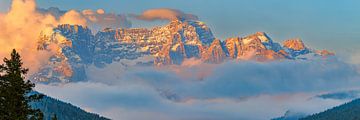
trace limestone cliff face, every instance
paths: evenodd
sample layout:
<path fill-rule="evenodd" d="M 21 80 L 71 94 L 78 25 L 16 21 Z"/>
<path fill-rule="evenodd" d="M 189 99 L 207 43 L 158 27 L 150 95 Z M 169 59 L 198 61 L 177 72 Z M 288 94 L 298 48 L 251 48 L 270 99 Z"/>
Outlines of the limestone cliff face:
<path fill-rule="evenodd" d="M 154 56 L 154 64 L 158 66 L 164 65 L 175 64 L 181 64 L 184 59 L 189 58 L 201 58 L 201 50 L 205 47 L 210 45 L 215 38 L 210 30 L 203 22 L 195 21 L 183 21 L 175 20 L 164 26 L 157 27 L 150 29 L 141 28 L 121 29 L 106 29 L 101 32 L 97 34 L 96 38 L 103 41 L 116 42 L 124 44 L 133 44 L 137 46 L 137 51 L 143 54 L 148 54 Z"/>
<path fill-rule="evenodd" d="M 241 38 L 237 37 L 235 38 L 229 38 L 224 41 L 225 42 L 225 46 L 228 53 L 228 56 L 233 59 L 237 59 L 239 57 L 237 56 L 242 56 L 244 51 L 242 51 L 243 49 L 243 44 Z"/>
<path fill-rule="evenodd" d="M 215 39 L 209 47 L 208 49 L 203 52 L 202 56 L 202 60 L 206 62 L 213 63 L 220 63 L 224 61 L 227 56 L 226 55 L 223 49 L 221 41 L 219 39 Z"/>
<path fill-rule="evenodd" d="M 226 40 L 225 39 L 225 44 L 229 57 L 233 59 L 248 60 L 256 60 L 263 61 L 281 59 L 285 58 L 287 55 L 286 53 L 281 47 L 278 43 L 274 43 L 265 33 L 261 32 L 257 32 L 257 33 L 247 36 L 243 38 L 230 38 Z"/>
<path fill-rule="evenodd" d="M 60 25 L 54 29 L 52 35 L 45 35 L 43 34 L 39 36 L 38 46 L 38 50 L 47 50 L 51 56 L 48 63 L 38 73 L 34 74 L 32 79 L 38 82 L 50 82 L 54 81 L 67 82 L 71 80 L 76 81 L 81 81 L 86 79 L 84 66 L 93 62 L 93 58 L 94 42 L 94 38 L 92 35 L 91 30 L 86 27 L 84 27 L 77 25 Z"/>

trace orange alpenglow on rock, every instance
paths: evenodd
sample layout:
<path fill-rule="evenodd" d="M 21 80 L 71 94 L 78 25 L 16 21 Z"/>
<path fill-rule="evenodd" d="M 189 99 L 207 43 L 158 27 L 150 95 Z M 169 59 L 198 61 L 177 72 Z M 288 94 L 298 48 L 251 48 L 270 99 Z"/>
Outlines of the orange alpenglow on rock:
<path fill-rule="evenodd" d="M 284 47 L 292 49 L 298 51 L 306 49 L 306 48 L 302 40 L 298 38 L 294 39 L 286 40 L 283 44 Z"/>
<path fill-rule="evenodd" d="M 71 77 L 73 75 L 73 71 L 72 70 L 70 65 L 69 67 L 69 63 L 68 65 L 67 61 L 62 61 L 64 62 L 61 62 L 59 66 L 56 66 L 54 70 L 59 73 L 65 76 L 66 77 Z"/>
<path fill-rule="evenodd" d="M 208 49 L 207 52 L 208 53 L 204 53 L 206 54 L 202 56 L 202 59 L 205 61 L 213 63 L 219 63 L 223 62 L 224 59 L 225 61 L 226 55 L 221 46 L 221 41 L 219 39 L 215 39 Z"/>
<path fill-rule="evenodd" d="M 228 49 L 229 56 L 230 58 L 235 59 L 239 56 L 243 55 L 242 54 L 242 45 L 241 45 L 242 43 L 240 38 L 238 37 L 234 38 L 229 38 L 225 40 L 225 44 L 227 51 Z"/>

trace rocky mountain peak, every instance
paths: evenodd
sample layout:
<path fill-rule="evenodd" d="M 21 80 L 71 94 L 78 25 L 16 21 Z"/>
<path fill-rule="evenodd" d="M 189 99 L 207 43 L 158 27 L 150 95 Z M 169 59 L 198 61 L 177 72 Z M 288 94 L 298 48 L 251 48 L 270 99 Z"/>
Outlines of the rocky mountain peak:
<path fill-rule="evenodd" d="M 259 40 L 260 38 L 261 42 L 266 43 L 272 43 L 272 41 L 270 37 L 268 37 L 268 35 L 264 32 L 257 32 L 253 35 L 256 36 Z"/>
<path fill-rule="evenodd" d="M 268 37 L 266 33 L 262 32 L 257 32 L 251 35 L 247 36 L 244 38 L 243 39 L 244 44 L 246 44 L 252 42 L 254 40 L 259 40 L 263 43 L 272 43 L 272 41 L 270 37 Z"/>
<path fill-rule="evenodd" d="M 302 40 L 298 38 L 294 38 L 296 39 L 290 39 L 283 42 L 283 46 L 290 49 L 298 51 L 306 49 L 306 47 Z"/>

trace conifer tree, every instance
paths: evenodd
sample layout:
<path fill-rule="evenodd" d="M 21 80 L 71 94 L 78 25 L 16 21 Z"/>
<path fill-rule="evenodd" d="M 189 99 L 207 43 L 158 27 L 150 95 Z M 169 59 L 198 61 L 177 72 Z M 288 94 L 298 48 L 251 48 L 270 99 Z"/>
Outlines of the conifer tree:
<path fill-rule="evenodd" d="M 24 68 L 19 53 L 14 49 L 11 54 L 11 59 L 4 58 L 3 63 L 0 67 L 0 120 L 43 120 L 43 113 L 39 110 L 35 110 L 30 107 L 29 103 L 34 102 L 41 99 L 43 95 L 31 93 L 32 89 L 35 85 L 28 80 L 24 80 L 27 73 L 28 69 Z"/>

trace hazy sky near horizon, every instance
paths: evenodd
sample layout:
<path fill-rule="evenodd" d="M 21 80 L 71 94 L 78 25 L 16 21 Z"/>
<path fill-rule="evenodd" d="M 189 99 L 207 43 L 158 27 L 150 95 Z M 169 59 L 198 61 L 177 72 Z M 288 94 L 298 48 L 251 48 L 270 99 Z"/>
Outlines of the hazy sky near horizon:
<path fill-rule="evenodd" d="M 257 31 L 263 31 L 267 33 L 276 41 L 281 41 L 292 38 L 302 38 L 307 44 L 313 48 L 331 50 L 339 53 L 348 52 L 359 52 L 360 48 L 359 42 L 360 40 L 360 1 L 356 0 L 191 0 L 136 0 L 108 0 L 104 1 L 98 0 L 37 0 L 39 8 L 57 7 L 63 10 L 74 9 L 78 10 L 91 9 L 95 10 L 101 8 L 108 12 L 122 14 L 139 14 L 146 10 L 156 8 L 168 8 L 177 9 L 187 13 L 193 14 L 198 16 L 200 20 L 206 22 L 207 24 L 218 38 L 223 39 L 230 37 L 242 36 L 253 33 Z M 133 20 L 133 27 L 148 27 L 152 25 L 165 22 L 145 22 Z M 0 11 L 5 12 L 9 7 L 11 0 L 0 0 Z"/>

